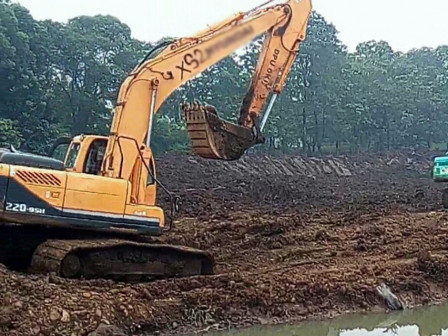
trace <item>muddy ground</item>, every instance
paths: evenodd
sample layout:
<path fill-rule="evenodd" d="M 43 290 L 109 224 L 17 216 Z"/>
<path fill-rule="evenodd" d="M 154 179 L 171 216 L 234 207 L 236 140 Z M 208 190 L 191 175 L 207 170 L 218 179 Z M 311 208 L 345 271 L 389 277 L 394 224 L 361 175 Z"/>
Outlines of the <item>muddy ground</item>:
<path fill-rule="evenodd" d="M 183 212 L 173 232 L 168 233 L 162 240 L 212 251 L 217 263 L 216 275 L 132 285 L 103 280 L 89 281 L 67 281 L 54 276 L 29 276 L 0 267 L 0 335 L 86 335 L 102 323 L 116 325 L 128 334 L 181 334 L 196 331 L 240 327 L 263 323 L 276 323 L 334 316 L 349 311 L 385 309 L 375 292 L 375 286 L 384 282 L 409 306 L 441 302 L 448 298 L 448 267 L 445 261 L 448 255 L 448 215 L 441 211 L 439 186 L 432 183 L 429 174 L 431 154 L 390 153 L 379 156 L 347 157 L 316 159 L 293 157 L 246 157 L 241 161 L 230 163 L 211 162 L 188 156 L 166 156 L 158 160 L 159 177 L 167 187 L 183 196 Z"/>

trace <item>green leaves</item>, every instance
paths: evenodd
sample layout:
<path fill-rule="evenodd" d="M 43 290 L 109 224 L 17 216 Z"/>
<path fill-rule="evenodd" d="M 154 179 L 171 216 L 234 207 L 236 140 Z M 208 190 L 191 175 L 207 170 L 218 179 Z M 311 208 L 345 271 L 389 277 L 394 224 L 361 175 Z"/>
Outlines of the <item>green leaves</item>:
<path fill-rule="evenodd" d="M 17 122 L 13 122 L 12 120 L 8 119 L 4 119 L 0 118 L 0 146 L 7 146 L 12 145 L 17 148 L 19 147 L 22 140 L 22 136 L 18 128 Z"/>
<path fill-rule="evenodd" d="M 265 129 L 265 134 L 271 141 L 257 150 L 279 150 L 286 152 L 322 153 L 329 150 L 380 150 L 419 145 L 429 146 L 433 143 L 445 143 L 448 130 L 448 47 L 442 46 L 436 49 L 423 48 L 405 53 L 395 52 L 386 41 L 368 41 L 359 44 L 353 53 L 349 53 L 338 37 L 337 29 L 314 11 L 309 24 L 307 38 L 290 73 L 284 91 L 277 101 Z M 33 152 L 43 152 L 56 137 L 81 133 L 108 134 L 113 110 L 121 83 L 142 58 L 151 45 L 132 39 L 130 28 L 114 17 L 101 15 L 75 17 L 65 24 L 49 21 L 35 21 L 24 7 L 6 0 L 0 0 L 0 129 L 0 145 L 11 143 Z M 216 106 L 219 114 L 228 120 L 236 122 L 244 95 L 256 66 L 263 39 L 259 38 L 249 44 L 242 53 L 229 56 L 174 92 L 163 105 L 155 119 L 152 145 L 156 153 L 188 150 L 190 144 L 185 127 L 180 117 L 180 102 L 196 99 Z"/>
<path fill-rule="evenodd" d="M 35 21 L 24 7 L 19 5 L 7 3 L 3 1 L 0 5 L 0 73 L 2 80 L 0 84 L 0 117 L 16 121 L 20 127 L 22 136 L 21 145 L 28 150 L 42 152 L 53 139 L 61 134 L 95 133 L 100 134 L 108 134 L 113 108 L 120 85 L 130 71 L 144 55 L 146 44 L 131 38 L 131 29 L 112 16 L 77 17 L 64 24 L 48 21 Z M 11 141 L 17 141 L 17 137 L 11 136 Z"/>

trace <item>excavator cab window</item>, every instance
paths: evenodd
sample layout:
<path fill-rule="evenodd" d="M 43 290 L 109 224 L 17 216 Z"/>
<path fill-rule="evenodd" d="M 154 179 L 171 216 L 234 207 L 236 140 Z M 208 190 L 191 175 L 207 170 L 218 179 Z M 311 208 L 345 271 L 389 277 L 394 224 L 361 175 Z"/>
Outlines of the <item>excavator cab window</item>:
<path fill-rule="evenodd" d="M 66 144 L 61 144 L 54 152 L 52 156 L 54 158 L 60 161 L 64 161 L 67 151 L 67 150 L 69 146 Z"/>
<path fill-rule="evenodd" d="M 76 162 L 80 148 L 80 144 L 78 143 L 72 143 L 71 147 L 70 147 L 66 162 L 65 164 L 67 168 L 72 169 L 75 167 Z"/>
<path fill-rule="evenodd" d="M 58 160 L 64 162 L 68 151 L 69 150 L 72 139 L 71 137 L 60 137 L 55 141 L 47 154 L 47 156 Z"/>
<path fill-rule="evenodd" d="M 107 144 L 107 140 L 101 140 L 94 140 L 90 146 L 84 166 L 83 172 L 87 174 L 98 175 L 99 171 L 100 172 Z"/>

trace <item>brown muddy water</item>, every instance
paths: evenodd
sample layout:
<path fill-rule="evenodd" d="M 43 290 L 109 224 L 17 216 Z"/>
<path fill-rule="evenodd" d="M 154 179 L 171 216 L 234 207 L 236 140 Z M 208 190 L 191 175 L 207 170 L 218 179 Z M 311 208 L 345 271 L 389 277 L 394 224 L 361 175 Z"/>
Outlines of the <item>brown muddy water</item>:
<path fill-rule="evenodd" d="M 244 330 L 238 330 L 222 332 L 213 332 L 205 334 L 208 336 L 296 336 L 448 336 L 448 304 L 443 305 L 428 307 L 411 310 L 406 310 L 400 313 L 394 313 L 384 314 L 380 313 L 362 314 L 355 314 L 336 319 L 329 321 L 313 322 L 296 325 L 269 326 L 259 326 Z"/>

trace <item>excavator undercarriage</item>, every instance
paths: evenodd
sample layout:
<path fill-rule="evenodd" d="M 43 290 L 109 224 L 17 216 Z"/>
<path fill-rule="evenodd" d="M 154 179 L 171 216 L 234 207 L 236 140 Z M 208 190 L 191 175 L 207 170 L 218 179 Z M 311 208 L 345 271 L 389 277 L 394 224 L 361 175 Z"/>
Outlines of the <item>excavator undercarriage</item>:
<path fill-rule="evenodd" d="M 212 255 L 206 252 L 187 247 L 159 243 L 154 239 L 145 239 L 141 237 L 119 237 L 115 234 L 109 237 L 103 234 L 94 235 L 82 232 L 40 227 L 28 227 L 12 225 L 0 226 L 0 262 L 13 269 L 31 273 L 46 274 L 52 273 L 65 278 L 82 278 L 87 279 L 102 278 L 126 281 L 141 281 L 177 277 L 213 274 L 214 261 Z"/>

